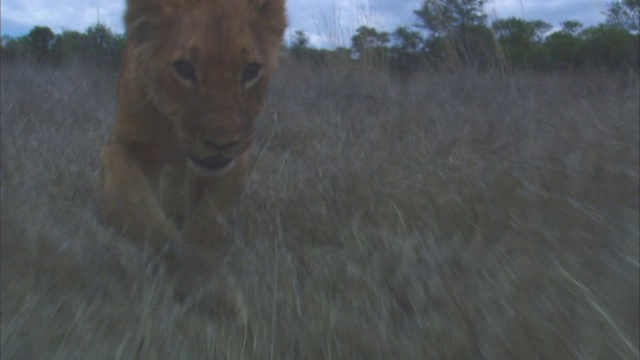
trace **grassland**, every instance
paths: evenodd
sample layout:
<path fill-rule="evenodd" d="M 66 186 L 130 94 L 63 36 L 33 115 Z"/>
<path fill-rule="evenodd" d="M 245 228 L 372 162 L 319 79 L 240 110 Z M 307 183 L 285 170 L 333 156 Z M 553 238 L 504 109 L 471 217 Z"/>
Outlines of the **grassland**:
<path fill-rule="evenodd" d="M 100 149 L 115 115 L 115 71 L 77 67 L 47 68 L 3 63 L 1 85 L 1 350 L 2 359 L 582 359 L 637 359 L 639 355 L 639 153 L 640 81 L 635 73 L 530 74 L 422 73 L 406 79 L 339 66 L 315 69 L 287 60 L 273 82 L 268 103 L 260 122 L 251 177 L 239 208 L 230 220 L 232 233 L 208 274 L 184 264 L 175 278 L 154 270 L 154 259 L 101 223 L 96 206 Z M 188 289 L 188 298 L 179 300 L 172 294 L 175 288 Z"/>

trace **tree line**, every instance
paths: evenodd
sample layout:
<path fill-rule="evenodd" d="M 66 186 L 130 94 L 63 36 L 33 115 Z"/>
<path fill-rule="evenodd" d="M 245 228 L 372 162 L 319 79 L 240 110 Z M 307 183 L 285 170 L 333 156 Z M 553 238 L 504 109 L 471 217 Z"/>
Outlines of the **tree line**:
<path fill-rule="evenodd" d="M 416 25 L 398 27 L 392 32 L 381 31 L 371 26 L 360 26 L 352 36 L 350 48 L 340 47 L 334 50 L 310 48 L 308 36 L 300 30 L 294 32 L 285 47 L 296 58 L 321 65 L 335 58 L 367 67 L 381 68 L 404 72 L 428 68 L 436 69 L 464 67 L 483 70 L 497 68 L 547 70 L 574 70 L 587 68 L 610 69 L 625 68 L 638 69 L 640 55 L 640 0 L 615 0 L 608 3 L 605 11 L 606 22 L 585 28 L 579 21 L 564 20 L 555 31 L 553 25 L 541 20 L 527 20 L 515 17 L 495 19 L 489 23 L 485 7 L 486 0 L 426 0 L 413 12 L 418 21 Z M 99 23 L 87 28 L 85 32 L 67 31 L 57 34 L 45 26 L 34 26 L 27 35 L 16 37 L 2 36 L 1 61 L 20 61 L 29 60 L 45 64 L 58 64 L 75 61 L 96 65 L 119 65 L 126 43 L 126 35 L 116 34 L 103 24 Z"/>
<path fill-rule="evenodd" d="M 553 25 L 541 20 L 527 20 L 515 17 L 499 18 L 489 23 L 487 14 L 484 8 L 486 0 L 426 0 L 413 12 L 418 21 L 417 25 L 397 27 L 393 32 L 380 31 L 370 26 L 360 26 L 351 38 L 351 47 L 329 51 L 310 48 L 308 36 L 302 31 L 296 31 L 289 41 L 289 47 L 295 56 L 321 63 L 331 58 L 348 56 L 366 66 L 380 67 L 400 71 L 410 71 L 427 67 L 436 69 L 465 67 L 476 69 L 506 68 L 514 70 L 575 70 L 587 68 L 610 69 L 627 68 L 638 69 L 640 54 L 640 0 L 615 0 L 608 3 L 605 11 L 606 22 L 588 27 L 575 20 L 563 20 L 555 31 Z"/>
<path fill-rule="evenodd" d="M 47 26 L 34 26 L 26 35 L 18 37 L 2 36 L 1 58 L 3 62 L 32 61 L 42 64 L 59 64 L 73 62 L 79 62 L 91 65 L 107 65 L 118 66 L 121 60 L 127 40 L 124 35 L 114 33 L 110 28 L 100 22 L 87 28 L 84 32 L 72 31 L 64 31 L 60 34 L 56 34 Z"/>

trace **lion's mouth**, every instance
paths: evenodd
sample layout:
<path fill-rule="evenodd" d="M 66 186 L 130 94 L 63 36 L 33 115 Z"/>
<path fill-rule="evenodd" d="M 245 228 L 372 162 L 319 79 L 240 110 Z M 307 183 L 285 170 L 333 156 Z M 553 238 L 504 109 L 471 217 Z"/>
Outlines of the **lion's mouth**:
<path fill-rule="evenodd" d="M 191 155 L 189 155 L 189 159 L 192 165 L 193 165 L 200 170 L 204 170 L 211 175 L 220 175 L 224 172 L 231 166 L 235 159 L 219 155 L 211 157 L 201 158 Z"/>

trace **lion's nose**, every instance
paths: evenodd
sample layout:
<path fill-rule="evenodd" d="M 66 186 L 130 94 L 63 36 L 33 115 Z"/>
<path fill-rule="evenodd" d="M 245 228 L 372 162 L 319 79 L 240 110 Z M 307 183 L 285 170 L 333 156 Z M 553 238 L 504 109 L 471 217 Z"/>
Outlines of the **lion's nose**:
<path fill-rule="evenodd" d="M 226 150 L 236 145 L 240 142 L 240 136 L 235 136 L 233 137 L 225 137 L 206 139 L 202 139 L 205 146 L 211 150 L 218 152 Z"/>

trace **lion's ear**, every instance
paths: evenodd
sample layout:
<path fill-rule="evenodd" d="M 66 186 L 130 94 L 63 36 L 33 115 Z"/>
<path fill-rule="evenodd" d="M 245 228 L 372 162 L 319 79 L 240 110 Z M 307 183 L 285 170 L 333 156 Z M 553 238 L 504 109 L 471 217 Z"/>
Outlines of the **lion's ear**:
<path fill-rule="evenodd" d="M 285 5 L 285 0 L 246 0 L 250 6 L 255 9 L 259 20 L 258 21 L 263 23 L 263 27 L 266 27 L 265 30 L 269 29 L 275 33 L 284 32 L 287 23 Z"/>
<path fill-rule="evenodd" d="M 128 37 L 137 43 L 142 43 L 148 41 L 152 36 L 158 39 L 162 38 L 161 31 L 167 28 L 167 23 L 171 21 L 168 19 L 178 11 L 184 4 L 185 0 L 128 0 L 127 5 L 127 10 L 125 16 L 125 23 Z"/>
<path fill-rule="evenodd" d="M 259 8 L 268 8 L 279 9 L 283 11 L 284 11 L 284 8 L 285 0 L 247 0 L 250 5 L 255 6 Z"/>
<path fill-rule="evenodd" d="M 158 25 L 160 12 L 157 6 L 154 6 L 152 2 L 143 2 L 132 4 L 134 2 L 129 0 L 129 6 L 125 16 L 125 23 L 128 38 L 135 43 L 140 44 L 148 40 L 151 34 L 153 34 Z"/>
<path fill-rule="evenodd" d="M 131 23 L 127 25 L 127 36 L 129 40 L 137 44 L 144 43 L 152 32 L 150 24 L 145 17 L 142 17 L 137 19 Z"/>

